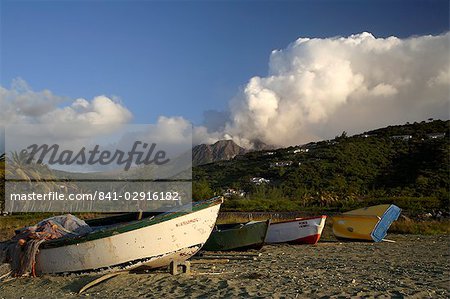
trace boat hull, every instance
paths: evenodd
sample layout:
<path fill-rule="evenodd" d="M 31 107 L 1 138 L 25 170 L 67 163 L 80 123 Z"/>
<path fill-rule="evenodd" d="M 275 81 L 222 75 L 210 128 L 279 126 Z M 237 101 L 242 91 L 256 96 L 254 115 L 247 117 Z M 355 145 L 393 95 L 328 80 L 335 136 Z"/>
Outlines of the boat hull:
<path fill-rule="evenodd" d="M 182 262 L 194 255 L 205 243 L 214 227 L 222 200 L 210 203 L 204 207 L 198 207 L 190 213 L 173 213 L 163 217 L 151 219 L 147 219 L 142 223 L 138 221 L 99 233 L 109 235 L 95 239 L 95 234 L 79 241 L 75 240 L 69 244 L 52 248 L 51 243 L 41 249 L 36 258 L 36 269 L 39 274 L 51 273 L 82 272 L 94 270 L 98 271 L 107 270 L 130 269 L 145 265 L 151 268 L 166 266 L 172 261 Z"/>
<path fill-rule="evenodd" d="M 216 229 L 212 233 L 202 249 L 208 251 L 223 251 L 236 250 L 259 249 L 263 246 L 267 233 L 270 221 L 251 222 L 244 224 L 227 225 L 223 226 L 218 225 Z"/>
<path fill-rule="evenodd" d="M 323 215 L 319 217 L 303 218 L 298 218 L 293 220 L 280 222 L 276 223 L 272 223 L 269 227 L 268 233 L 266 239 L 266 243 L 282 243 L 305 244 L 316 244 L 319 240 L 324 227 L 325 225 L 326 217 L 327 216 Z"/>
<path fill-rule="evenodd" d="M 332 229 L 335 236 L 340 239 L 358 240 L 373 241 L 377 242 L 382 241 L 386 235 L 389 228 L 393 221 L 397 220 L 401 211 L 396 205 L 378 205 L 370 207 L 354 210 L 332 217 L 333 221 Z"/>
<path fill-rule="evenodd" d="M 372 215 L 360 215 L 362 216 L 354 215 L 340 215 L 338 216 L 333 216 L 333 228 L 332 226 L 333 234 L 339 239 L 349 239 L 360 240 L 373 241 L 371 233 L 376 225 L 380 219 L 378 216 Z"/>

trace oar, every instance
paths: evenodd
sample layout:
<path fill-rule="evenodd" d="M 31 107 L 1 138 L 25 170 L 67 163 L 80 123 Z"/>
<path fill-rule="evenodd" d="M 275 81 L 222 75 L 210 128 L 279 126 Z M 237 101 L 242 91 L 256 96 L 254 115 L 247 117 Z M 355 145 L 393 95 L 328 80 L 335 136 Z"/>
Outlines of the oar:
<path fill-rule="evenodd" d="M 2 280 L 2 279 L 7 277 L 13 272 L 11 271 L 8 272 L 0 276 L 0 280 Z"/>
<path fill-rule="evenodd" d="M 382 240 L 383 242 L 394 243 L 395 243 L 397 242 L 393 240 L 383 239 Z"/>
<path fill-rule="evenodd" d="M 81 288 L 78 292 L 78 294 L 80 294 L 86 290 L 104 281 L 122 274 L 127 274 L 130 272 L 128 271 L 121 271 L 117 272 L 106 274 L 90 282 Z"/>

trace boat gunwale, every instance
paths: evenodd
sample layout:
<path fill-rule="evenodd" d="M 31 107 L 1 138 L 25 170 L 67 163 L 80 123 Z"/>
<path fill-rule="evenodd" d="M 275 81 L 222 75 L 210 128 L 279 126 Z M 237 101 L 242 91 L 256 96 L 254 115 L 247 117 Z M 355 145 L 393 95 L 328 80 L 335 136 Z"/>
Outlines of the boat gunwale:
<path fill-rule="evenodd" d="M 269 226 L 270 224 L 270 219 L 266 219 L 268 220 L 254 221 L 250 221 L 243 223 L 239 223 L 221 224 L 216 224 L 213 230 L 213 232 L 222 232 L 236 230 L 236 231 L 247 228 L 252 225 L 258 225 L 269 222 Z M 223 225 L 236 225 L 236 227 L 232 227 L 223 229 L 219 229 L 221 228 L 219 227 Z M 238 225 L 243 225 L 238 227 L 237 228 Z"/>
<path fill-rule="evenodd" d="M 208 247 L 207 242 L 210 241 L 210 238 L 215 238 L 212 233 L 219 233 L 217 234 L 225 233 L 229 233 L 234 231 L 238 231 L 246 226 L 238 228 L 233 229 L 233 228 L 220 231 L 216 230 L 213 230 L 208 240 L 207 240 L 201 250 L 210 251 L 237 251 L 251 249 L 260 249 L 265 243 L 271 223 L 271 218 L 266 220 L 256 221 L 252 221 L 246 222 L 253 226 L 259 226 L 264 227 L 264 234 L 263 238 L 259 241 L 255 243 L 250 243 L 238 247 L 234 247 L 215 249 L 207 249 Z M 246 228 L 249 229 L 249 227 Z"/>
<path fill-rule="evenodd" d="M 343 218 L 364 218 L 375 219 L 380 220 L 381 218 L 380 216 L 374 215 L 369 215 L 351 214 L 341 214 L 339 215 L 335 215 L 331 217 L 332 219 Z"/>
<path fill-rule="evenodd" d="M 386 210 L 381 214 L 384 215 L 384 213 L 394 204 L 379 204 L 377 205 L 366 207 L 356 209 L 344 212 L 343 212 L 340 214 L 347 215 L 375 215 L 379 217 L 381 217 L 375 214 L 354 214 L 352 213 L 359 210 L 363 211 L 367 211 L 371 208 L 373 209 L 376 207 L 382 207 L 386 206 Z"/>
<path fill-rule="evenodd" d="M 215 197 L 204 201 L 196 202 L 192 202 L 192 211 L 186 211 L 182 210 L 163 213 L 154 217 L 140 219 L 118 224 L 83 235 L 79 236 L 49 240 L 42 243 L 39 249 L 46 249 L 55 248 L 78 244 L 105 238 L 124 233 L 165 222 L 189 214 L 218 205 L 223 203 L 223 197 Z M 106 219 L 110 217 L 104 217 Z M 117 216 L 110 216 L 115 217 Z"/>
<path fill-rule="evenodd" d="M 326 215 L 320 215 L 322 216 L 317 216 L 301 218 L 297 218 L 289 220 L 286 220 L 278 222 L 271 222 L 270 225 L 273 225 L 285 223 L 296 222 L 308 220 L 319 219 L 327 219 L 328 216 Z"/>

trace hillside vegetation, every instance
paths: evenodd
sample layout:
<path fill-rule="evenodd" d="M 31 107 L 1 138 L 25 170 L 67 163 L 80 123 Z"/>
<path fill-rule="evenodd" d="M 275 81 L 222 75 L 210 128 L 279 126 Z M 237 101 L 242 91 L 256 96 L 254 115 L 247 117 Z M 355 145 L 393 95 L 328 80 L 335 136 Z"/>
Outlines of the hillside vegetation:
<path fill-rule="evenodd" d="M 450 179 L 449 175 L 450 163 L 450 121 L 430 121 L 383 128 L 350 137 L 344 132 L 335 139 L 274 150 L 255 151 L 236 156 L 230 160 L 210 163 L 193 168 L 193 198 L 199 200 L 222 194 L 227 195 L 223 210 L 234 211 L 306 211 L 337 212 L 380 203 L 394 203 L 404 209 L 406 214 L 415 215 L 426 213 L 449 215 Z M 0 159 L 0 204 L 3 211 L 4 197 L 4 155 Z"/>
<path fill-rule="evenodd" d="M 449 195 L 450 144 L 449 139 L 450 121 L 435 120 L 398 126 L 392 126 L 349 137 L 344 132 L 335 139 L 275 150 L 252 152 L 237 156 L 232 160 L 216 162 L 195 167 L 193 171 L 193 195 L 197 200 L 228 192 L 228 198 L 224 204 L 225 209 L 240 211 L 276 211 L 313 210 L 340 211 L 380 203 L 395 203 L 411 214 L 440 211 L 444 213 L 448 213 Z"/>

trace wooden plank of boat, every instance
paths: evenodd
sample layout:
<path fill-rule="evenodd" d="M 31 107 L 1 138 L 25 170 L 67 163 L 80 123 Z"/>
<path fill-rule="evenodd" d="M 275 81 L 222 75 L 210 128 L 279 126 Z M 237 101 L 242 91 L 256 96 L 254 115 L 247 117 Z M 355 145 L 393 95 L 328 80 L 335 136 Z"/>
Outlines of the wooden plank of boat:
<path fill-rule="evenodd" d="M 320 238 L 322 232 L 326 221 L 326 215 L 321 215 L 323 216 L 304 218 L 299 218 L 291 220 L 274 223 L 270 224 L 266 240 L 266 243 L 282 243 L 307 244 L 316 244 Z"/>
<path fill-rule="evenodd" d="M 253 221 L 244 223 L 217 225 L 202 249 L 209 251 L 220 251 L 254 249 L 259 249 L 263 246 L 267 233 L 270 222 L 270 220 L 265 221 Z"/>
<path fill-rule="evenodd" d="M 145 265 L 150 268 L 166 266 L 172 261 L 183 262 L 192 256 L 201 248 L 208 238 L 215 224 L 221 204 L 224 200 L 220 197 L 201 202 L 193 203 L 191 211 L 182 210 L 161 214 L 154 217 L 128 222 L 120 223 L 120 217 L 115 216 L 116 225 L 112 224 L 110 219 L 106 218 L 104 222 L 100 220 L 92 221 L 98 225 L 102 223 L 110 224 L 104 228 L 98 229 L 87 235 L 75 238 L 51 240 L 43 243 L 36 258 L 36 269 L 38 273 L 56 273 L 98 271 L 113 271 L 130 269 Z"/>
<path fill-rule="evenodd" d="M 401 209 L 394 205 L 378 205 L 351 211 L 338 215 L 332 217 L 333 221 L 333 225 L 332 229 L 334 234 L 337 238 L 343 239 L 362 240 L 379 242 L 383 240 L 386 235 L 389 228 L 393 221 L 397 220 L 401 212 Z"/>

